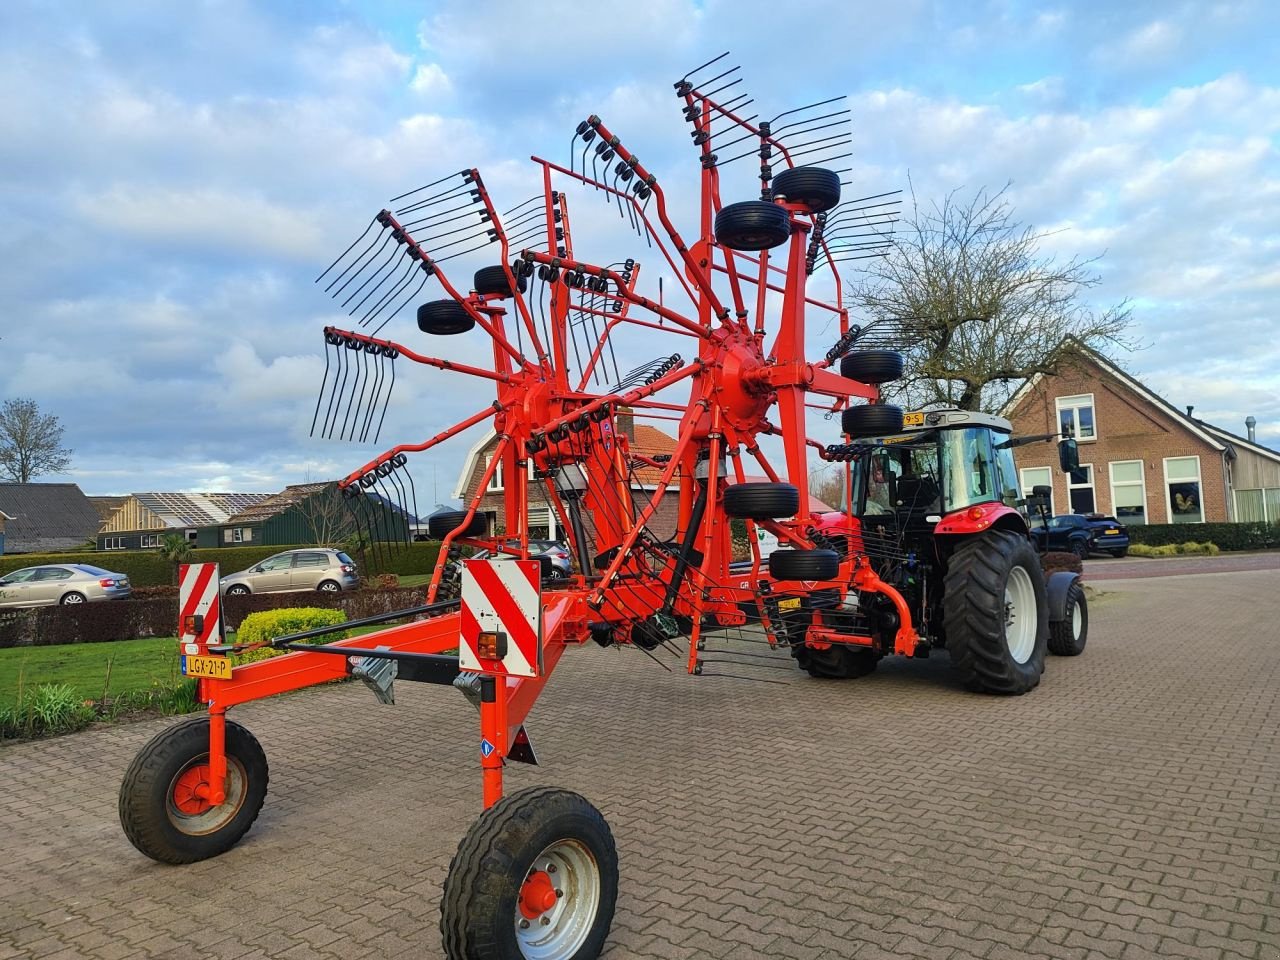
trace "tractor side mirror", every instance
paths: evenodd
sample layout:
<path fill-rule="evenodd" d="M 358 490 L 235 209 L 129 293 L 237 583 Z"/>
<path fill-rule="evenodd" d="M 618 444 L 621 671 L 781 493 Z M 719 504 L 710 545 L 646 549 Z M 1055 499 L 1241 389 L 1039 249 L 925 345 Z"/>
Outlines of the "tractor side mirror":
<path fill-rule="evenodd" d="M 1077 441 L 1073 438 L 1067 438 L 1059 441 L 1058 446 L 1060 468 L 1065 474 L 1079 469 L 1079 457 Z"/>
<path fill-rule="evenodd" d="M 1038 501 L 1048 503 L 1052 494 L 1052 488 L 1047 485 L 1035 485 L 1032 489 L 1032 498 Z"/>

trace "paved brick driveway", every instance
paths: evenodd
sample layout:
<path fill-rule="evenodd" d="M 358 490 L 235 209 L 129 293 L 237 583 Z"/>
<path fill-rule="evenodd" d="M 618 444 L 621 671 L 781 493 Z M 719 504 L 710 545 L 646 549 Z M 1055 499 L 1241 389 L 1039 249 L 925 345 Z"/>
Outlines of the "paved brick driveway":
<path fill-rule="evenodd" d="M 570 658 L 536 711 L 531 729 L 546 766 L 512 769 L 510 784 L 553 782 L 583 791 L 604 810 L 619 841 L 624 876 L 609 957 L 1112 957 L 1276 958 L 1280 948 L 1280 571 L 1109 584 L 1094 608 L 1094 636 L 1083 659 L 1051 661 L 1044 685 L 1027 698 L 1004 700 L 966 694 L 949 683 L 945 660 L 891 664 L 866 680 L 773 686 L 665 675 L 640 655 L 588 649 Z M 238 717 L 259 735 L 273 766 L 264 815 L 242 844 L 222 858 L 185 868 L 159 867 L 132 851 L 116 825 L 115 796 L 122 769 L 161 721 L 98 730 L 0 751 L 0 958 L 313 958 L 438 956 L 438 895 L 450 853 L 478 806 L 475 713 L 451 690 L 405 686 L 399 708 L 379 707 L 364 688 L 351 684 L 241 708 Z"/>
<path fill-rule="evenodd" d="M 1235 573 L 1259 570 L 1280 570 L 1280 551 L 1248 553 L 1231 553 L 1214 556 L 1190 556 L 1162 558 L 1095 559 L 1085 562 L 1086 577 L 1092 582 L 1104 580 L 1130 579 L 1222 573 Z"/>

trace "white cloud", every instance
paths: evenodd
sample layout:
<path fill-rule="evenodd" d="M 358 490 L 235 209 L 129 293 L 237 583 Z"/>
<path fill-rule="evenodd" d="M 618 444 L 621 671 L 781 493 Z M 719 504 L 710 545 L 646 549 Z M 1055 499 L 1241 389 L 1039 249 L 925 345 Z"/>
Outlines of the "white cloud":
<path fill-rule="evenodd" d="M 449 77 L 437 62 L 419 65 L 410 84 L 412 90 L 416 93 L 423 96 L 440 96 L 452 93 L 454 87 Z"/>

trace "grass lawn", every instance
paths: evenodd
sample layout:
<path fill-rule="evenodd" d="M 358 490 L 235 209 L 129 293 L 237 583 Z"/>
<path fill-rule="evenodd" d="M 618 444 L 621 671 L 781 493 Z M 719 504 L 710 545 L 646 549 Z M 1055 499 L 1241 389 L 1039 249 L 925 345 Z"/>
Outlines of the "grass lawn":
<path fill-rule="evenodd" d="M 403 588 L 410 587 L 426 586 L 430 584 L 432 574 L 418 574 L 416 575 L 407 575 L 399 577 L 399 586 Z"/>
<path fill-rule="evenodd" d="M 0 705 L 10 705 L 16 702 L 20 677 L 23 688 L 30 691 L 40 684 L 66 683 L 84 699 L 100 700 L 105 692 L 110 697 L 150 689 L 153 685 L 171 683 L 179 679 L 178 644 L 175 637 L 166 637 L 110 642 L 12 648 L 0 650 Z M 107 665 L 111 662 L 109 689 L 107 685 Z"/>

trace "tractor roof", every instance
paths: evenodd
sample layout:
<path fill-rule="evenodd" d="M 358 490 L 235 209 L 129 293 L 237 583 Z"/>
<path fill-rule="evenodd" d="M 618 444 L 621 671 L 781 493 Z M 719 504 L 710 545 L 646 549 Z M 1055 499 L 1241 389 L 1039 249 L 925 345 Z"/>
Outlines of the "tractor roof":
<path fill-rule="evenodd" d="M 1005 433 L 1012 433 L 1011 422 L 1001 417 L 981 412 L 955 409 L 936 409 L 932 410 L 910 412 L 905 415 L 904 432 L 915 432 L 934 429 L 959 429 L 968 427 L 983 426 Z"/>

